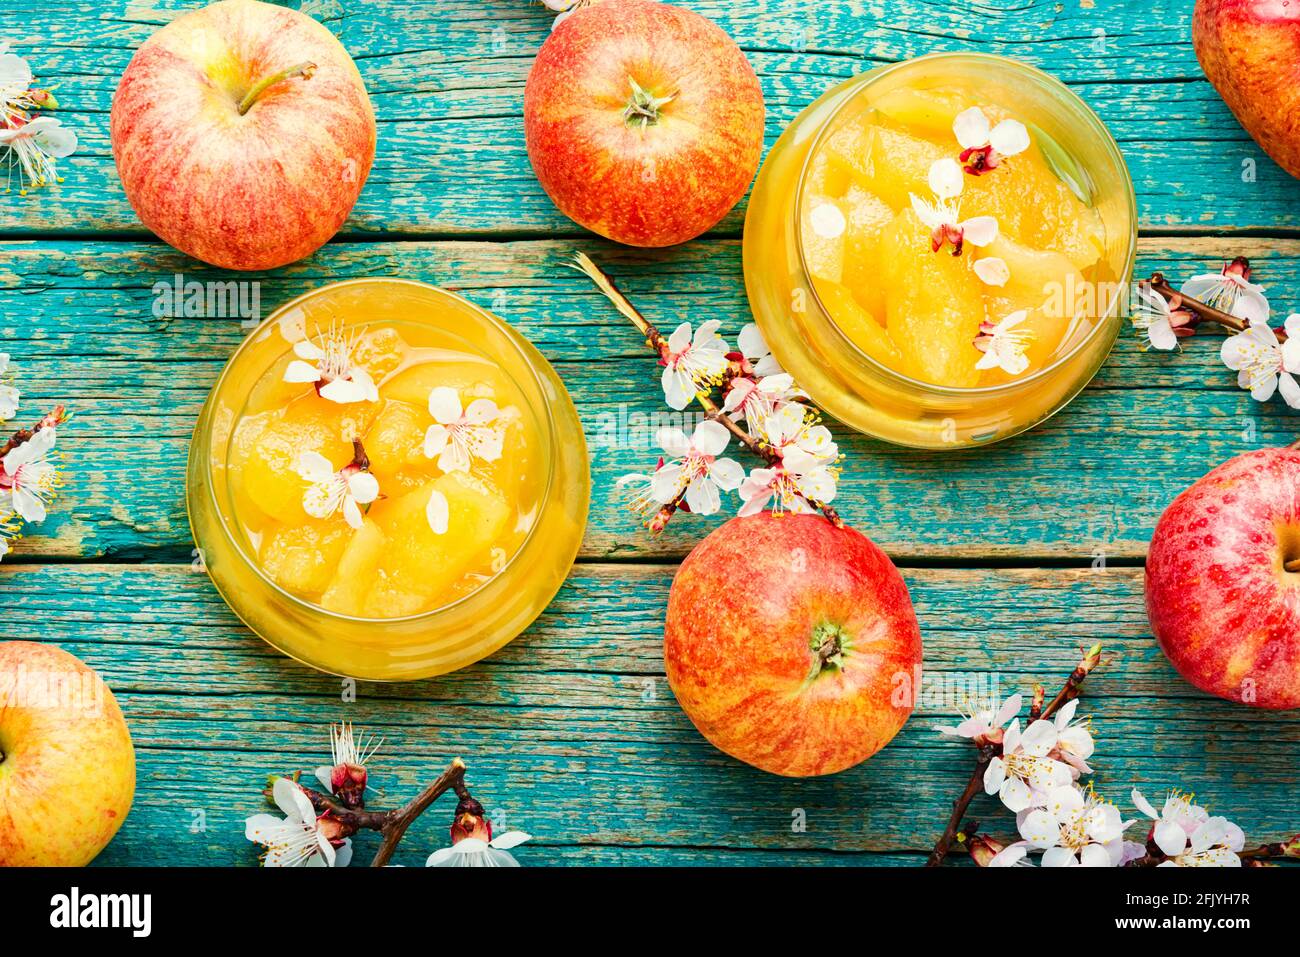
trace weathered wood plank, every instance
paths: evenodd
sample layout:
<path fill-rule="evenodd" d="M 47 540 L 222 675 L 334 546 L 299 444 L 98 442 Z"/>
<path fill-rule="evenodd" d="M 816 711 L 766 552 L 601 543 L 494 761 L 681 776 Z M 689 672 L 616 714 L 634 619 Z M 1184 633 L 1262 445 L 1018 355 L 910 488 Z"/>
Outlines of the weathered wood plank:
<path fill-rule="evenodd" d="M 25 596 L 25 616 L 10 619 L 6 637 L 57 642 L 103 672 L 124 707 L 137 744 L 140 768 L 137 805 L 105 863 L 252 863 L 252 849 L 242 843 L 240 821 L 258 809 L 257 785 L 266 773 L 315 768 L 327 752 L 326 723 L 344 717 L 386 736 L 376 782 L 389 802 L 402 799 L 453 755 L 465 756 L 481 800 L 536 836 L 527 862 L 819 863 L 833 852 L 871 852 L 866 862 L 915 864 L 970 769 L 965 749 L 932 731 L 971 691 L 1008 693 L 1064 678 L 1082 645 L 1105 641 L 1108 661 L 1088 684 L 1084 707 L 1098 737 L 1098 788 L 1124 804 L 1134 782 L 1150 791 L 1183 784 L 1248 829 L 1267 837 L 1297 784 L 1300 717 L 1251 711 L 1200 694 L 1178 679 L 1148 635 L 1138 570 L 908 570 L 926 645 L 922 708 L 891 746 L 863 766 L 829 779 L 789 781 L 762 774 L 721 755 L 694 732 L 663 680 L 660 639 L 671 568 L 582 564 L 537 625 L 493 658 L 443 679 L 395 686 L 361 684 L 352 703 L 341 700 L 341 682 L 280 657 L 237 624 L 204 577 L 183 566 L 8 565 L 0 569 L 0 589 Z M 403 863 L 419 864 L 444 824 L 437 815 L 415 836 Z M 973 811 L 980 820 L 1005 824 L 1008 818 L 982 798 Z M 790 828 L 796 808 L 807 814 L 807 832 Z M 207 832 L 190 832 L 198 808 L 205 816 Z"/>
<path fill-rule="evenodd" d="M 1288 441 L 1300 427 L 1282 403 L 1255 404 L 1218 362 L 1218 339 L 1193 340 L 1181 356 L 1151 355 L 1127 331 L 1097 381 L 1067 411 L 1032 433 L 987 450 L 945 455 L 906 452 L 836 429 L 847 455 L 840 504 L 845 515 L 899 558 L 1041 558 L 1078 562 L 1141 558 L 1155 520 L 1177 491 L 1226 458 L 1250 448 Z M 183 466 L 193 421 L 223 362 L 245 333 L 237 318 L 156 319 L 152 313 L 154 281 L 223 278 L 156 244 L 42 241 L 0 244 L 0 326 L 31 416 L 41 404 L 66 399 L 77 415 L 64 431 L 69 479 L 62 504 L 21 549 L 30 558 L 185 556 L 190 550 L 183 498 Z M 363 243 L 334 245 L 313 261 L 258 280 L 263 312 L 331 279 L 401 274 L 454 288 L 518 325 L 560 369 L 574 395 L 591 439 L 594 501 L 585 557 L 678 558 L 716 522 L 681 516 L 659 540 L 650 541 L 618 503 L 613 484 L 621 474 L 653 464 L 654 415 L 663 414 L 655 366 L 631 329 L 580 276 L 562 265 L 576 244 L 566 241 L 504 243 Z M 701 242 L 663 253 L 646 254 L 583 244 L 612 269 L 633 299 L 666 328 L 683 319 L 718 316 L 731 338 L 748 318 L 736 241 Z M 1274 288 L 1276 309 L 1285 313 L 1290 290 L 1300 287 L 1300 241 L 1153 238 L 1143 241 L 1141 268 L 1185 277 L 1241 252 L 1255 258 L 1259 280 Z"/>
<path fill-rule="evenodd" d="M 684 4 L 717 20 L 743 45 L 762 80 L 768 105 L 767 139 L 770 144 L 799 110 L 835 82 L 883 63 L 941 50 L 968 49 L 1014 56 L 1054 72 L 1077 89 L 1111 127 L 1133 170 L 1144 225 L 1156 229 L 1300 228 L 1300 186 L 1265 157 L 1238 125 L 1201 74 L 1190 45 L 1191 4 L 1175 0 L 1102 0 L 1096 4 L 1031 0 L 995 5 L 976 0 L 916 0 L 903 8 L 877 0 L 829 4 L 816 0 L 686 0 Z M 495 233 L 543 235 L 575 232 L 575 227 L 555 210 L 533 178 L 524 148 L 521 118 L 523 85 L 534 53 L 548 33 L 550 14 L 525 0 L 454 0 L 421 6 L 400 0 L 310 0 L 295 4 L 326 22 L 353 54 L 372 94 L 380 128 L 376 167 L 345 233 L 468 235 Z M 115 175 L 106 129 L 112 92 L 135 47 L 193 0 L 9 0 L 0 16 L 0 30 L 54 83 L 83 144 L 57 190 L 0 206 L 0 232 L 142 232 Z M 722 223 L 720 232 L 738 234 L 744 206 Z"/>

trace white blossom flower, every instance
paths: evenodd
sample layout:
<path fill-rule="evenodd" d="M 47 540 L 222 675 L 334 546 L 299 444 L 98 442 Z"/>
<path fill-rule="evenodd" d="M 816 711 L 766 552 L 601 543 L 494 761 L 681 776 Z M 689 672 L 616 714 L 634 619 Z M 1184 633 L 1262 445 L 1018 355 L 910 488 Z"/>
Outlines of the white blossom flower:
<path fill-rule="evenodd" d="M 511 830 L 488 842 L 478 838 L 464 838 L 451 847 L 438 850 L 427 859 L 426 867 L 519 867 L 518 863 L 508 851 L 531 839 L 527 833 Z"/>
<path fill-rule="evenodd" d="M 1270 315 L 1270 308 L 1261 286 L 1250 282 L 1251 271 L 1248 262 L 1241 257 L 1225 265 L 1219 274 L 1200 274 L 1193 276 L 1184 283 L 1180 291 L 1187 296 L 1254 324 L 1267 322 Z"/>
<path fill-rule="evenodd" d="M 52 426 L 40 429 L 24 442 L 11 450 L 0 460 L 0 514 L 15 513 L 27 522 L 42 522 L 47 514 L 47 502 L 58 484 L 58 470 L 49 457 L 56 443 L 56 430 Z"/>
<path fill-rule="evenodd" d="M 756 422 L 771 415 L 785 404 L 804 395 L 795 385 L 793 377 L 786 373 L 779 373 L 758 378 L 740 377 L 731 380 L 724 401 L 723 410 L 735 419 Z"/>
<path fill-rule="evenodd" d="M 458 471 L 469 472 L 474 459 L 489 462 L 501 459 L 504 440 L 504 430 L 499 423 L 502 415 L 495 402 L 485 398 L 475 399 L 463 410 L 457 390 L 442 385 L 431 390 L 428 401 L 428 408 L 436 423 L 427 428 L 424 442 L 424 453 L 427 458 L 437 457 L 439 467 L 445 472 Z"/>
<path fill-rule="evenodd" d="M 660 428 L 657 437 L 660 445 L 672 459 L 659 468 L 650 479 L 653 499 L 662 505 L 675 501 L 684 495 L 687 508 L 696 514 L 707 515 L 718 512 L 721 504 L 719 490 L 733 490 L 739 487 L 744 476 L 743 468 L 731 458 L 717 458 L 728 447 L 730 435 L 725 427 L 717 422 L 705 419 L 698 424 L 689 440 L 682 430 L 674 428 Z"/>
<path fill-rule="evenodd" d="M 739 516 L 756 514 L 772 502 L 774 511 L 808 512 L 813 510 L 813 503 L 824 505 L 831 503 L 837 495 L 837 479 L 834 464 L 840 455 L 828 429 L 810 422 L 805 406 L 791 402 L 753 422 L 757 436 L 779 456 L 779 461 L 770 466 L 753 469 L 740 485 L 740 495 L 743 501 Z"/>
<path fill-rule="evenodd" d="M 667 341 L 668 353 L 664 360 L 665 367 L 661 377 L 666 403 L 675 410 L 683 410 L 692 402 L 697 392 L 704 386 L 720 381 L 728 365 L 726 343 L 716 334 L 721 325 L 720 321 L 710 320 L 703 323 L 693 336 L 691 324 L 686 321 L 677 327 Z"/>
<path fill-rule="evenodd" d="M 1015 719 L 1005 731 L 1003 738 L 1003 753 L 990 761 L 984 776 L 985 791 L 989 794 L 997 793 L 1005 806 L 1016 813 L 1032 806 L 1040 806 L 1052 789 L 1068 785 L 1073 781 L 1069 765 L 1048 756 L 1057 744 L 1057 730 L 1052 722 L 1040 719 L 1029 724 L 1022 736 L 1019 720 Z"/>
<path fill-rule="evenodd" d="M 317 519 L 327 519 L 341 508 L 346 521 L 354 530 L 361 527 L 363 519 L 359 506 L 369 504 L 377 499 L 379 491 L 378 481 L 371 473 L 351 464 L 336 472 L 329 460 L 319 453 L 308 451 L 298 457 L 294 470 L 309 484 L 303 495 L 303 507 L 307 514 Z"/>
<path fill-rule="evenodd" d="M 1095 743 L 1091 733 L 1085 723 L 1075 720 L 1079 702 L 1077 698 L 1064 705 L 1053 717 L 1057 732 L 1057 744 L 1052 755 L 1072 766 L 1076 772 L 1087 774 L 1092 771 L 1087 762 L 1094 752 Z"/>
<path fill-rule="evenodd" d="M 1181 308 L 1182 296 L 1177 296 L 1171 301 L 1147 285 L 1138 285 L 1130 319 L 1133 325 L 1145 338 L 1150 348 L 1167 351 L 1177 349 L 1179 338 L 1192 334 L 1191 324 L 1193 317 L 1189 311 Z"/>
<path fill-rule="evenodd" d="M 1022 695 L 1014 694 L 998 706 L 991 703 L 980 703 L 964 714 L 963 720 L 955 726 L 943 725 L 936 726 L 935 730 L 943 734 L 972 740 L 978 744 L 1001 742 L 1004 729 L 1008 722 L 1020 712 L 1022 705 Z"/>
<path fill-rule="evenodd" d="M 25 194 L 28 187 L 41 187 L 58 180 L 56 160 L 71 156 L 77 148 L 77 137 L 72 131 L 62 126 L 59 119 L 48 116 L 41 116 L 28 120 L 21 116 L 8 115 L 3 117 L 4 125 L 0 127 L 0 159 L 7 165 L 10 179 L 17 170 L 20 194 Z"/>
<path fill-rule="evenodd" d="M 1090 791 L 1085 793 L 1073 786 L 1062 786 L 1051 789 L 1042 806 L 1018 815 L 1018 828 L 1022 837 L 1034 848 L 1043 850 L 1041 865 L 1045 867 L 1080 866 L 1103 867 L 1118 867 L 1125 861 L 1124 831 L 1134 822 L 1124 821 L 1116 806 L 1102 800 Z"/>
<path fill-rule="evenodd" d="M 979 216 L 963 221 L 959 219 L 959 198 L 964 186 L 962 169 L 956 161 L 942 158 L 931 165 L 928 176 L 928 183 L 935 199 L 925 200 L 915 194 L 910 194 L 912 208 L 920 220 L 932 230 L 931 247 L 936 253 L 947 243 L 953 244 L 953 255 L 960 255 L 966 241 L 977 247 L 987 246 L 996 240 L 999 232 L 997 220 L 991 216 Z"/>
<path fill-rule="evenodd" d="M 1288 340 L 1286 349 L 1266 322 L 1253 322 L 1248 329 L 1225 340 L 1221 348 L 1221 359 L 1228 368 L 1238 372 L 1238 383 L 1241 388 L 1248 389 L 1256 401 L 1266 401 L 1279 391 L 1288 405 L 1293 408 L 1300 408 L 1300 385 L 1293 376 L 1300 373 L 1300 347 L 1291 345 L 1290 336 L 1300 336 L 1300 314 L 1288 318 L 1286 325 Z"/>
<path fill-rule="evenodd" d="M 20 400 L 20 393 L 17 388 L 6 384 L 0 384 L 0 422 L 6 421 L 16 415 Z M 8 371 L 10 356 L 6 353 L 0 353 L 0 376 Z"/>
<path fill-rule="evenodd" d="M 1192 796 L 1178 791 L 1170 791 L 1159 814 L 1138 788 L 1134 788 L 1131 795 L 1134 805 L 1145 815 L 1154 821 L 1151 838 L 1163 854 L 1170 858 L 1158 866 L 1241 867 L 1239 853 L 1244 845 L 1244 835 L 1240 828 L 1221 817 L 1211 817 L 1205 809 L 1192 803 Z"/>
<path fill-rule="evenodd" d="M 351 839 L 344 838 L 336 844 L 326 836 L 309 799 L 299 785 L 284 777 L 275 779 L 272 791 L 273 800 L 285 816 L 282 820 L 270 814 L 253 815 L 246 820 L 246 838 L 267 848 L 263 864 L 268 867 L 346 867 L 351 860 Z"/>
<path fill-rule="evenodd" d="M 294 345 L 293 351 L 298 358 L 288 363 L 283 378 L 286 383 L 313 383 L 321 397 L 339 404 L 379 401 L 378 390 L 369 372 L 352 359 L 358 336 L 347 334 L 335 324 L 329 330 L 319 335 L 319 342 L 304 338 Z"/>
<path fill-rule="evenodd" d="M 980 175 L 998 167 L 1003 158 L 1021 153 L 1029 147 L 1030 141 L 1028 130 L 1021 122 L 1011 119 L 1006 119 L 991 127 L 988 117 L 979 107 L 972 107 L 957 115 L 953 124 L 953 131 L 962 149 L 960 160 L 966 172 L 973 175 Z"/>
<path fill-rule="evenodd" d="M 17 54 L 9 52 L 8 43 L 0 42 L 0 107 L 6 115 L 21 108 L 20 99 L 31 87 L 33 80 L 33 74 L 28 62 Z"/>
<path fill-rule="evenodd" d="M 1028 310 L 1020 310 L 1007 316 L 996 324 L 985 321 L 979 327 L 980 334 L 974 341 L 974 347 L 983 353 L 976 365 L 977 369 L 985 370 L 999 368 L 1011 375 L 1020 375 L 1028 369 L 1029 362 L 1026 351 L 1033 337 L 1031 330 L 1017 328 L 1028 319 Z"/>
<path fill-rule="evenodd" d="M 746 371 L 753 376 L 759 378 L 780 374 L 784 371 L 772 353 L 756 323 L 748 323 L 741 329 L 737 341 L 738 350 L 746 363 Z"/>

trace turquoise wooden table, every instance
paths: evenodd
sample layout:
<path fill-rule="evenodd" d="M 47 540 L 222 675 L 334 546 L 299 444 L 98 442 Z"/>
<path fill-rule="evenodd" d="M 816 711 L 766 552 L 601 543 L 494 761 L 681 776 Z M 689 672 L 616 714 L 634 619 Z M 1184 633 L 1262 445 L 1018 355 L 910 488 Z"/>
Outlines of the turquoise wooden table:
<path fill-rule="evenodd" d="M 598 258 L 660 325 L 704 315 L 722 317 L 729 337 L 748 319 L 739 259 L 744 203 L 709 236 L 676 249 L 646 254 L 595 240 L 558 214 L 531 176 L 520 117 L 525 76 L 552 17 L 524 0 L 305 0 L 300 8 L 326 23 L 358 61 L 380 122 L 377 163 L 352 217 L 336 240 L 305 262 L 258 277 L 264 311 L 325 282 L 356 276 L 404 276 L 452 288 L 515 323 L 559 369 L 583 414 L 592 445 L 593 509 L 579 563 L 552 606 L 531 630 L 486 662 L 439 680 L 396 686 L 361 685 L 349 703 L 340 682 L 281 657 L 237 623 L 192 560 L 182 473 L 193 420 L 220 367 L 246 331 L 237 319 L 155 319 L 153 283 L 226 277 L 156 242 L 133 217 L 114 172 L 107 132 L 111 93 L 135 46 L 194 0 L 0 0 L 0 32 L 52 83 L 82 144 L 57 188 L 0 204 L 0 322 L 30 408 L 66 399 L 76 414 L 59 439 L 67 452 L 67 487 L 54 515 L 0 567 L 8 637 L 59 643 L 101 671 L 125 708 L 140 759 L 136 804 L 101 864 L 255 864 L 242 819 L 263 809 L 258 790 L 267 773 L 316 767 L 328 754 L 328 722 L 344 717 L 386 738 L 374 772 L 386 806 L 406 799 L 456 754 L 465 757 L 476 796 L 534 839 L 517 852 L 522 864 L 920 864 L 970 771 L 971 755 L 931 730 L 952 708 L 924 707 L 890 746 L 862 767 L 827 779 L 792 781 L 769 776 L 724 757 L 696 734 L 663 681 L 660 626 L 675 564 L 717 522 L 684 517 L 652 541 L 616 503 L 612 483 L 645 457 L 608 441 L 611 424 L 660 408 L 656 369 L 632 331 L 563 260 L 579 248 Z M 1179 490 L 1234 453 L 1294 439 L 1300 416 L 1252 401 L 1217 362 L 1218 339 L 1194 340 L 1182 356 L 1150 355 L 1127 333 L 1095 381 L 1066 412 L 1021 438 L 972 454 L 919 455 L 835 430 L 847 455 L 840 510 L 900 563 L 917 604 L 930 674 L 997 678 L 1004 692 L 1060 682 L 1084 645 L 1103 640 L 1112 659 L 1087 683 L 1084 708 L 1096 718 L 1098 787 L 1116 797 L 1181 785 L 1261 839 L 1277 839 L 1300 779 L 1300 715 L 1252 712 L 1200 694 L 1177 677 L 1151 639 L 1142 604 L 1143 553 L 1158 515 Z M 1190 46 L 1190 0 L 734 0 L 683 0 L 734 35 L 760 74 L 768 106 L 767 142 L 827 86 L 877 64 L 938 50 L 975 49 L 1017 57 L 1059 75 L 1097 110 L 1120 141 L 1136 183 L 1143 230 L 1138 271 L 1183 276 L 1246 254 L 1277 303 L 1300 305 L 1300 188 L 1255 147 L 1202 76 Z M 441 844 L 451 807 L 422 819 L 396 858 L 412 866 Z M 981 797 L 972 816 L 1004 822 Z"/>

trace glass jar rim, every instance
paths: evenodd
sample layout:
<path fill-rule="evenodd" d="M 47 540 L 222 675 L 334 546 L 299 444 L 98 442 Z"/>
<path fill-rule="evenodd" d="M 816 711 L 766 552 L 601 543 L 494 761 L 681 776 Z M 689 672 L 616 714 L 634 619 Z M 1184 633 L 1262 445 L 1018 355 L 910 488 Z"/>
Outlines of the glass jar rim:
<path fill-rule="evenodd" d="M 795 200 L 796 224 L 801 222 L 805 191 L 814 157 L 842 114 L 863 89 L 897 72 L 919 63 L 940 60 L 969 60 L 986 62 L 1022 75 L 1064 96 L 1064 100 L 1075 108 L 1083 119 L 1098 135 L 1111 162 L 1120 173 L 1127 190 L 1130 231 L 1122 276 L 1130 278 L 1136 262 L 1138 219 L 1135 192 L 1130 172 L 1113 135 L 1089 105 L 1063 82 L 1038 68 L 1018 60 L 996 54 L 970 51 L 945 51 L 927 54 L 873 69 L 858 76 L 854 87 L 821 123 L 801 165 Z M 865 351 L 844 333 L 821 298 L 811 277 L 802 227 L 796 225 L 796 241 L 802 278 L 816 305 L 827 318 L 834 332 L 860 363 L 892 380 L 900 386 L 933 394 L 960 397 L 987 396 L 1014 392 L 1026 385 L 1045 378 L 1080 355 L 1118 315 L 1098 321 L 1092 330 L 1068 351 L 1046 366 L 1025 377 L 990 386 L 962 387 L 947 386 L 915 379 L 887 366 Z M 1118 310 L 1118 303 L 1112 303 L 1105 311 Z"/>
<path fill-rule="evenodd" d="M 269 576 L 258 562 L 248 554 L 242 536 L 232 530 L 216 497 L 216 483 L 209 480 L 206 484 L 212 508 L 224 535 L 241 561 L 251 568 L 257 577 L 281 598 L 310 612 L 342 622 L 368 626 L 413 621 L 435 617 L 473 598 L 490 582 L 505 573 L 526 550 L 540 523 L 534 522 L 509 558 L 492 577 L 454 600 L 429 610 L 410 615 L 379 618 L 350 615 L 333 611 L 290 592 Z M 243 351 L 250 346 L 259 330 L 279 320 L 283 314 L 307 300 L 339 288 L 377 283 L 405 285 L 448 298 L 468 308 L 502 333 L 533 378 L 533 384 L 544 398 L 547 386 L 539 376 L 534 361 L 519 347 L 520 334 L 496 315 L 454 292 L 421 281 L 392 277 L 358 277 L 329 283 L 304 293 L 279 306 L 246 336 L 227 361 L 212 388 L 210 396 L 215 397 Z M 537 503 L 538 514 L 545 509 L 553 491 L 556 467 L 556 424 L 549 404 L 545 404 L 540 416 L 534 409 L 534 416 L 545 431 L 547 440 L 546 479 Z"/>

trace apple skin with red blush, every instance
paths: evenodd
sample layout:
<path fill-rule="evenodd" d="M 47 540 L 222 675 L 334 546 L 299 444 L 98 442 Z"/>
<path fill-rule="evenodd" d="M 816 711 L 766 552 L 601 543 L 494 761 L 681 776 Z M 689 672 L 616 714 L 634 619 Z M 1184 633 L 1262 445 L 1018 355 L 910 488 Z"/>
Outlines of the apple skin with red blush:
<path fill-rule="evenodd" d="M 1292 176 L 1300 177 L 1300 66 L 1300 4 L 1292 0 L 1197 0 L 1193 15 L 1193 47 L 1207 77 L 1244 128 L 1271 157 Z"/>
<path fill-rule="evenodd" d="M 906 585 L 890 559 L 866 537 L 851 528 L 838 528 L 821 515 L 765 513 L 731 520 L 707 536 L 684 561 L 673 583 L 666 620 L 664 652 L 668 681 L 681 706 L 702 734 L 721 751 L 773 774 L 798 777 L 832 774 L 865 761 L 892 740 L 911 714 L 923 654 L 919 626 Z"/>
<path fill-rule="evenodd" d="M 1176 498 L 1157 524 L 1146 563 L 1146 606 L 1155 637 L 1175 668 L 1196 687 L 1232 701 L 1267 709 L 1300 709 L 1300 571 L 1287 570 L 1300 565 L 1300 449 L 1264 449 L 1243 454 L 1219 466 Z"/>

